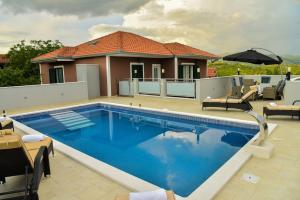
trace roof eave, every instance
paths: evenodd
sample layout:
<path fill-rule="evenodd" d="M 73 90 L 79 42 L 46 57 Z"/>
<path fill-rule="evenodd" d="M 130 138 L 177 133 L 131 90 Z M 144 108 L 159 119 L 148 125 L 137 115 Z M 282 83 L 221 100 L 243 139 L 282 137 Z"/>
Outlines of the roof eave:
<path fill-rule="evenodd" d="M 181 58 L 196 59 L 203 59 L 208 60 L 222 58 L 220 57 L 205 56 L 203 56 L 192 54 L 187 54 L 183 55 L 176 55 L 176 57 Z"/>
<path fill-rule="evenodd" d="M 48 58 L 33 60 L 32 58 L 31 62 L 34 63 L 39 63 L 54 62 L 71 62 L 75 60 L 71 57 L 51 57 L 53 58 Z"/>

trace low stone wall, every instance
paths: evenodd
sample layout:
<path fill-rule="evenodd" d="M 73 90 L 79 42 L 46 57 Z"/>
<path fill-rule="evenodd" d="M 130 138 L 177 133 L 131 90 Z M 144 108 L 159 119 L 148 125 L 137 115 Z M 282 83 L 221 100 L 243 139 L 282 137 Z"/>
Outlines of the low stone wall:
<path fill-rule="evenodd" d="M 300 100 L 300 81 L 287 81 L 286 84 L 284 91 L 284 103 L 288 105 L 292 104 L 295 100 Z"/>
<path fill-rule="evenodd" d="M 61 103 L 78 101 L 83 100 L 88 100 L 88 91 L 86 82 L 72 82 L 68 83 L 49 84 L 35 85 L 20 86 L 10 87 L 0 87 L 0 110 L 9 110 L 29 107 L 38 106 Z"/>

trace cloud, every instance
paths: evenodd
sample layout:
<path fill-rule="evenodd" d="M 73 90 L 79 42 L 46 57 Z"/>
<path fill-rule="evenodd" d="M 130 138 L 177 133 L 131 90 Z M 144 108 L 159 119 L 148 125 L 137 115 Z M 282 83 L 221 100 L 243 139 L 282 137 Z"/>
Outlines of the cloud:
<path fill-rule="evenodd" d="M 14 15 L 10 13 L 0 12 L 0 53 L 6 53 L 14 44 L 18 43 L 22 40 L 47 40 L 49 39 L 54 40 L 58 40 L 62 41 L 65 45 L 74 45 L 84 41 L 88 39 L 87 28 L 83 28 L 82 21 L 80 21 L 74 16 L 54 16 L 44 12 L 42 13 L 36 13 L 26 14 Z"/>
<path fill-rule="evenodd" d="M 4 53 L 14 44 L 23 39 L 29 40 L 34 39 L 58 39 L 66 45 L 75 45 L 93 38 L 99 37 L 114 31 L 122 30 L 132 32 L 163 42 L 180 42 L 218 54 L 240 51 L 253 47 L 264 47 L 280 54 L 300 54 L 300 0 L 253 0 L 249 1 L 231 0 L 126 0 L 122 1 L 112 0 L 108 1 L 100 0 L 89 0 L 85 1 L 73 0 L 48 0 L 0 0 L 0 52 Z"/>
<path fill-rule="evenodd" d="M 118 30 L 124 30 L 134 32 L 162 42 L 168 42 L 177 41 L 216 53 L 233 52 L 242 50 L 253 47 L 263 47 L 281 53 L 299 53 L 300 49 L 300 21 L 299 4 L 296 4 L 297 0 L 279 1 L 281 0 L 267 0 L 263 1 L 257 0 L 250 1 L 228 0 L 211 0 L 207 1 L 201 0 L 171 1 L 165 0 L 157 0 L 148 3 L 135 12 L 125 15 L 122 25 L 117 25 L 99 24 L 90 28 L 89 31 L 93 38 L 97 37 L 110 32 Z M 172 7 L 169 7 L 172 1 Z"/>
<path fill-rule="evenodd" d="M 40 12 L 45 11 L 57 15 L 75 15 L 80 17 L 97 16 L 105 16 L 112 13 L 127 13 L 132 12 L 138 9 L 145 4 L 151 0 L 121 0 L 123 1 L 115 0 L 108 0 L 110 1 L 104 0 L 21 0 L 23 1 L 17 0 L 0 0 L 2 6 L 6 8 L 16 14 L 21 13 Z"/>

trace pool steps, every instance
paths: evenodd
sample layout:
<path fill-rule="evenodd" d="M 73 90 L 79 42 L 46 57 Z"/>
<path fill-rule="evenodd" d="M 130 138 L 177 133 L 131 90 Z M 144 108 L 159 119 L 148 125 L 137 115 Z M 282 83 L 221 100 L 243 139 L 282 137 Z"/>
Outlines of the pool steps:
<path fill-rule="evenodd" d="M 80 114 L 73 111 L 65 111 L 63 112 L 55 113 L 51 113 L 50 115 L 59 122 L 63 125 L 69 130 L 72 131 L 83 128 L 95 125 L 93 122 L 92 122 L 87 118 Z"/>

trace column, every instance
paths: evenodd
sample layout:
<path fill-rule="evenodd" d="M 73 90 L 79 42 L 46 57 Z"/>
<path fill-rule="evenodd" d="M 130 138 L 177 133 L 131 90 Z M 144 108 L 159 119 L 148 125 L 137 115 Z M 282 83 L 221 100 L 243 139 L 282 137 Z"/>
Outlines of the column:
<path fill-rule="evenodd" d="M 110 56 L 106 56 L 106 70 L 107 86 L 107 96 L 111 96 L 111 75 L 110 60 Z"/>
<path fill-rule="evenodd" d="M 178 79 L 178 59 L 175 55 L 174 60 L 174 78 L 177 79 Z"/>

